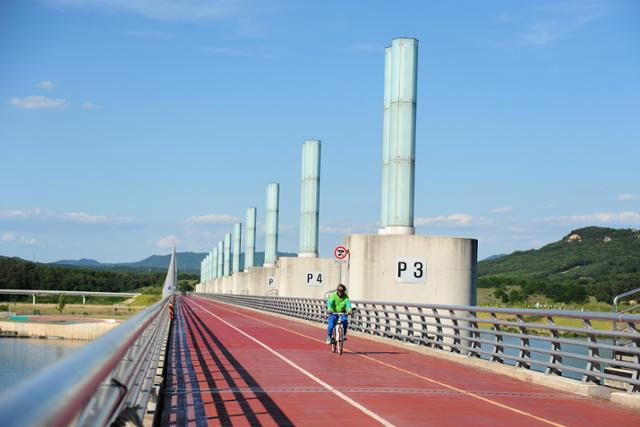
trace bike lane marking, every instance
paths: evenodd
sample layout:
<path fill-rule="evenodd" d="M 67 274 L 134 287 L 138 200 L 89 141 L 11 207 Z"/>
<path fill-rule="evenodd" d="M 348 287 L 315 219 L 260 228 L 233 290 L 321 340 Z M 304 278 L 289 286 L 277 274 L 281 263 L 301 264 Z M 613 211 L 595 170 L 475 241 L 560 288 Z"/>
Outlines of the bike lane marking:
<path fill-rule="evenodd" d="M 372 411 L 360 404 L 325 382 L 315 376 L 289 359 L 254 337 L 250 335 L 208 310 L 204 307 L 196 302 L 191 298 L 192 302 L 201 309 L 220 321 L 256 343 L 289 365 L 334 394 L 372 418 L 379 422 L 383 425 L 393 427 L 394 425 Z M 234 313 L 236 312 L 229 310 Z"/>
<path fill-rule="evenodd" d="M 366 355 L 361 354 L 345 349 L 344 351 L 363 357 L 371 361 L 407 374 L 441 386 L 448 389 L 458 392 L 469 397 L 475 398 L 490 404 L 519 414 L 528 417 L 532 418 L 544 423 L 558 427 L 567 427 L 563 424 L 557 423 L 505 404 L 489 399 L 468 391 L 416 373 L 405 369 L 376 359 Z M 308 339 L 314 341 L 319 342 L 324 344 L 324 341 L 299 332 L 288 329 L 282 326 L 271 323 L 239 312 L 228 308 L 223 309 L 250 319 L 254 320 Z M 205 299 L 205 301 L 214 302 L 214 301 Z"/>

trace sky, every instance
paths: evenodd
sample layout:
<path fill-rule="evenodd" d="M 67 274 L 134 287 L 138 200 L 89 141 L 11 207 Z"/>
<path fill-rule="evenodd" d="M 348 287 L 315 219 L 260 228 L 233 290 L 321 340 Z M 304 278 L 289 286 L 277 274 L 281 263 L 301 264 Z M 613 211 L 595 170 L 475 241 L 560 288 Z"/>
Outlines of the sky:
<path fill-rule="evenodd" d="M 299 238 L 301 150 L 305 138 L 322 140 L 320 199 L 320 256 L 328 258 L 347 233 L 377 233 L 380 210 L 384 49 L 396 36 L 419 39 L 415 190 L 416 234 L 478 238 L 480 259 L 496 254 L 541 247 L 584 225 L 640 229 L 640 1 L 335 1 L 309 2 L 277 0 L 1 0 L 0 13 L 0 254 L 42 262 L 89 257 L 104 262 L 131 262 L 156 254 L 167 254 L 174 242 L 178 251 L 210 251 L 254 205 L 258 210 L 257 250 L 264 250 L 266 185 L 280 182 L 279 251 L 298 252 Z"/>

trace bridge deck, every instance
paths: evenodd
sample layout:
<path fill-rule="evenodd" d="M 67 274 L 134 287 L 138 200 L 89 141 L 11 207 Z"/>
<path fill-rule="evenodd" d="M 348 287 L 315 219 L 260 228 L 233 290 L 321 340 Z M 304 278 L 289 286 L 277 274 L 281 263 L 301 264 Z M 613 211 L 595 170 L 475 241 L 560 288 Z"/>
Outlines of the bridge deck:
<path fill-rule="evenodd" d="M 611 404 L 578 396 L 484 372 L 412 351 L 353 336 L 347 341 L 343 355 L 332 354 L 324 342 L 325 332 L 320 328 L 195 297 L 178 298 L 176 310 L 176 326 L 172 331 L 166 394 L 163 404 L 162 425 L 324 425 L 336 423 L 343 425 L 489 425 L 493 426 L 556 425 L 604 425 L 611 426 L 640 425 L 640 413 Z"/>

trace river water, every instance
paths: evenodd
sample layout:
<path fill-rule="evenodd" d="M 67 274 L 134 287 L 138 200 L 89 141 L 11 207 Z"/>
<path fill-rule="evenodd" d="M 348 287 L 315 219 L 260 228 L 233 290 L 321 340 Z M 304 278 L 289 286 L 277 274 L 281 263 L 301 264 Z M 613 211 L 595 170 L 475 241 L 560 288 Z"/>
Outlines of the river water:
<path fill-rule="evenodd" d="M 4 391 L 28 377 L 51 365 L 63 357 L 72 353 L 90 341 L 54 339 L 10 338 L 0 338 L 0 392 Z"/>

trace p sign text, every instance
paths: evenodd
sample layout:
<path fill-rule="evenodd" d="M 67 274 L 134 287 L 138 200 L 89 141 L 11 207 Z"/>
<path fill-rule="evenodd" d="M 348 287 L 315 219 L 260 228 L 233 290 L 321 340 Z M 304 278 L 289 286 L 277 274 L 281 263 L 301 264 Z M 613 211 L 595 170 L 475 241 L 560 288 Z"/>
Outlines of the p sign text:
<path fill-rule="evenodd" d="M 395 283 L 426 283 L 427 273 L 427 265 L 426 258 L 400 257 L 396 257 L 396 260 L 394 270 L 394 279 Z"/>

